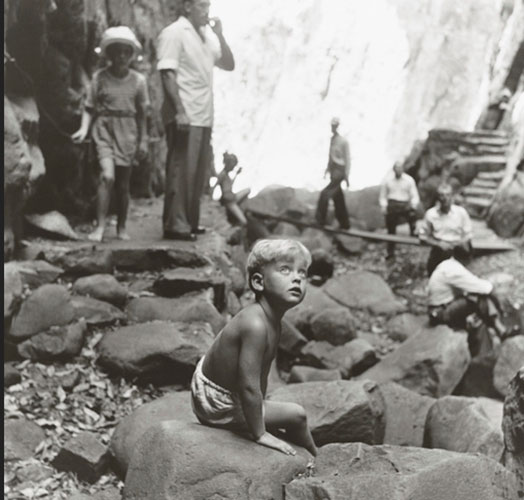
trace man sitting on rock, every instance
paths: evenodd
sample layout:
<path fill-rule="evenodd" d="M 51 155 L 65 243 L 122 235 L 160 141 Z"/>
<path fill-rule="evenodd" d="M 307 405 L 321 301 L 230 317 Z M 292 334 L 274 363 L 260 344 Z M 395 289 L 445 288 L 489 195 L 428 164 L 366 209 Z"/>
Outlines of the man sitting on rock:
<path fill-rule="evenodd" d="M 452 203 L 453 195 L 453 191 L 450 184 L 444 183 L 439 186 L 437 192 L 437 205 L 427 210 L 420 228 L 419 235 L 419 239 L 423 242 L 431 246 L 431 249 L 427 264 L 428 277 L 432 274 L 437 265 L 449 256 L 455 246 L 462 246 L 467 252 L 471 252 L 472 226 L 470 217 L 466 210 L 462 207 Z"/>
<path fill-rule="evenodd" d="M 222 330 L 204 357 L 198 363 L 191 383 L 192 403 L 193 410 L 201 424 L 239 431 L 249 431 L 254 441 L 261 445 L 278 450 L 289 455 L 295 455 L 296 451 L 289 444 L 270 433 L 284 428 L 286 438 L 307 449 L 311 454 L 316 455 L 317 451 L 308 426 L 304 408 L 297 404 L 264 400 L 270 366 L 276 355 L 281 331 L 281 320 L 285 312 L 301 302 L 305 295 L 307 272 L 312 260 L 309 251 L 299 242 L 291 240 L 261 240 L 256 243 L 247 260 L 247 266 L 249 285 L 255 294 L 256 302 L 240 311 Z"/>
<path fill-rule="evenodd" d="M 462 246 L 455 246 L 452 251 L 450 257 L 442 261 L 434 270 L 429 280 L 428 291 L 429 318 L 431 324 L 446 324 L 453 328 L 460 329 L 465 329 L 468 316 L 474 313 L 483 321 L 486 326 L 493 328 L 500 337 L 504 337 L 506 329 L 500 318 L 502 311 L 499 300 L 490 281 L 478 277 L 468 270 L 465 266 L 469 259 L 469 252 Z"/>

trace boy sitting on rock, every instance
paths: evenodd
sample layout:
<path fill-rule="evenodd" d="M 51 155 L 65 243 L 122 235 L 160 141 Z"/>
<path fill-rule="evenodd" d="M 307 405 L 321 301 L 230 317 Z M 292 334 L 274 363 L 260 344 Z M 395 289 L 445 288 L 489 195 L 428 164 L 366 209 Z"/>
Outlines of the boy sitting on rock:
<path fill-rule="evenodd" d="M 271 433 L 283 429 L 290 440 L 307 449 L 311 454 L 316 455 L 317 451 L 308 426 L 304 408 L 297 404 L 264 400 L 271 363 L 275 359 L 281 332 L 281 320 L 285 312 L 302 301 L 305 294 L 307 271 L 311 261 L 310 253 L 300 242 L 289 240 L 261 240 L 256 243 L 247 260 L 247 266 L 249 285 L 255 294 L 256 302 L 240 311 L 222 330 L 207 353 L 198 363 L 191 384 L 193 411 L 202 424 L 241 431 L 249 430 L 255 443 L 278 450 L 289 455 L 295 455 L 296 451 L 288 444 Z"/>

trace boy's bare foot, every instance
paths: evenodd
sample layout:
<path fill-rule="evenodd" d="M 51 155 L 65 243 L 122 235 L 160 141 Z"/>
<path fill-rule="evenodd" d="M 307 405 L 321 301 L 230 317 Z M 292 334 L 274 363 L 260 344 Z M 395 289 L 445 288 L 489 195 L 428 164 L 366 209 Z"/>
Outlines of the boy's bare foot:
<path fill-rule="evenodd" d="M 292 456 L 296 455 L 296 450 L 291 446 L 284 441 L 274 436 L 268 432 L 265 432 L 256 442 L 261 445 L 280 451 L 288 455 L 292 455 Z"/>
<path fill-rule="evenodd" d="M 102 227 L 97 227 L 94 231 L 90 233 L 87 237 L 88 240 L 96 242 L 102 242 L 104 234 L 104 228 Z"/>
<path fill-rule="evenodd" d="M 128 234 L 125 230 L 117 230 L 117 239 L 124 241 L 128 241 L 130 240 L 130 236 Z"/>

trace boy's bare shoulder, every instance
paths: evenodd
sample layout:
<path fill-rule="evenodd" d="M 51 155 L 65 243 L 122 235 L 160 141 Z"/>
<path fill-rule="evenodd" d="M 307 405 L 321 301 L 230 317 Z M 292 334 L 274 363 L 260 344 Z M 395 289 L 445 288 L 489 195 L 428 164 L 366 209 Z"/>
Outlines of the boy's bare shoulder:
<path fill-rule="evenodd" d="M 264 314 L 258 305 L 254 304 L 245 308 L 234 317 L 230 324 L 234 328 L 240 333 L 257 335 L 258 334 L 266 334 L 267 330 L 267 326 Z"/>

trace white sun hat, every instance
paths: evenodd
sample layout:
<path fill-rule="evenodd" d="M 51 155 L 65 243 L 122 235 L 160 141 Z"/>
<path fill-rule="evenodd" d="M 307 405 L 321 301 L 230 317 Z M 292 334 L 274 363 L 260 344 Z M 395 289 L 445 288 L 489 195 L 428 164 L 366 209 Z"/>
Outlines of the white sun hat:
<path fill-rule="evenodd" d="M 106 29 L 102 36 L 102 39 L 100 45 L 101 52 L 105 55 L 108 46 L 114 43 L 121 43 L 129 46 L 133 49 L 135 57 L 142 49 L 142 46 L 131 29 L 126 26 L 114 26 Z"/>

